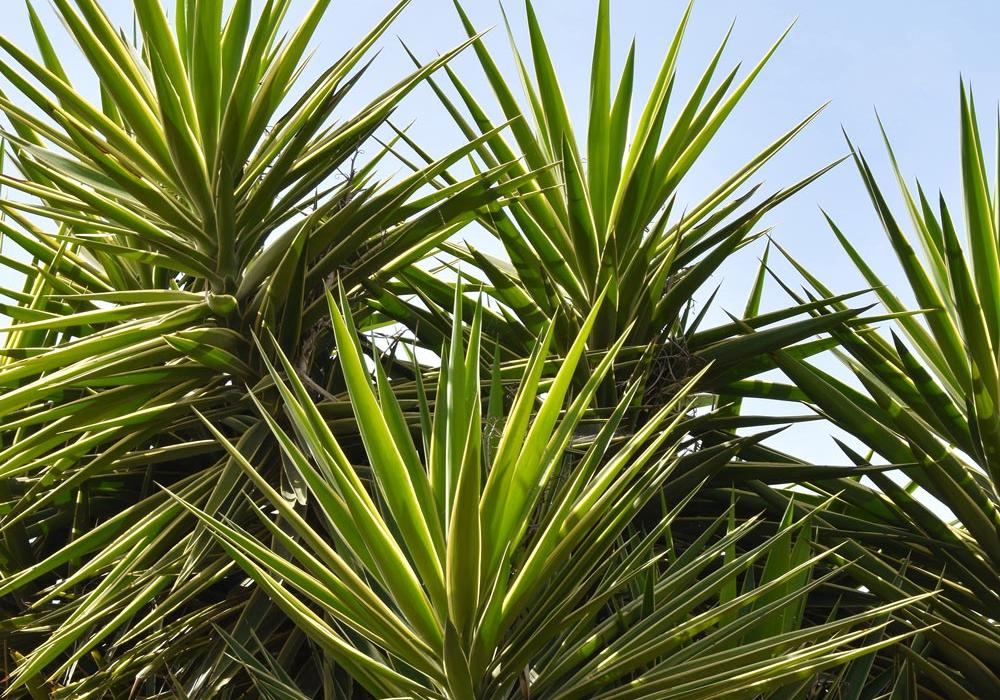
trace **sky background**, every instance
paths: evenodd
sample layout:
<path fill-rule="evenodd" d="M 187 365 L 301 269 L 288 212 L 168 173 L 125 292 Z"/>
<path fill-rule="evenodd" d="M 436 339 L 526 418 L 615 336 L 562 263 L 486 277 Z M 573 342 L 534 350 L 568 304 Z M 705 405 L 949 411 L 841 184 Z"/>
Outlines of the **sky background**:
<path fill-rule="evenodd" d="M 991 35 L 1000 24 L 1000 3 L 990 0 L 958 0 L 946 3 L 927 0 L 701 0 L 696 5 L 680 62 L 679 94 L 684 95 L 700 74 L 733 19 L 737 22 L 721 69 L 740 63 L 751 67 L 792 20 L 798 20 L 787 40 L 683 184 L 679 204 L 696 201 L 800 119 L 828 100 L 830 104 L 819 118 L 758 175 L 769 192 L 790 184 L 847 153 L 841 126 L 866 153 L 889 190 L 892 183 L 874 114 L 878 108 L 908 178 L 918 177 L 930 192 L 941 188 L 959 211 L 958 92 L 960 74 L 972 83 L 981 116 L 996 114 L 1000 87 L 1000 64 Z M 837 292 L 858 289 L 864 285 L 824 224 L 818 207 L 823 206 L 891 285 L 902 280 L 853 166 L 846 162 L 781 207 L 766 222 L 774 227 L 774 237 Z M 385 48 L 353 97 L 355 105 L 401 77 L 412 67 L 396 39 L 400 37 L 424 60 L 459 43 L 464 36 L 450 0 L 414 0 L 382 44 Z M 535 0 L 579 135 L 584 135 L 596 0 Z M 619 71 L 631 38 L 637 38 L 637 93 L 642 95 L 652 81 L 686 3 L 675 0 L 612 0 L 614 43 Z M 394 4 L 388 0 L 335 0 L 317 36 L 310 76 L 337 57 Z M 398 110 L 397 123 L 414 122 L 411 133 L 428 151 L 440 155 L 460 144 L 461 138 L 429 89 L 420 89 Z M 719 274 L 718 308 L 741 311 L 761 247 L 755 247 L 736 256 Z M 499 6 L 491 0 L 467 0 L 466 6 L 479 28 L 495 27 L 486 38 L 501 66 L 514 76 Z M 799 455 L 820 461 L 836 459 L 825 426 L 799 427 L 786 439 Z M 33 44 L 23 4 L 5 2 L 2 32 L 23 47 Z M 488 106 L 493 104 L 471 52 L 452 64 Z M 63 55 L 76 49 L 53 18 L 46 3 L 36 3 Z M 132 27 L 132 0 L 106 0 L 102 3 L 117 24 Z M 524 9 L 520 0 L 505 3 L 524 51 Z M 93 93 L 93 80 L 78 63 L 66 61 L 78 88 Z M 767 306 L 781 306 L 787 299 L 772 285 L 764 298 Z M 983 135 L 991 152 L 995 129 L 991 121 Z M 296 0 L 292 15 L 301 16 L 309 3 Z M 0 285 L 11 285 L 12 277 L 0 270 Z"/>

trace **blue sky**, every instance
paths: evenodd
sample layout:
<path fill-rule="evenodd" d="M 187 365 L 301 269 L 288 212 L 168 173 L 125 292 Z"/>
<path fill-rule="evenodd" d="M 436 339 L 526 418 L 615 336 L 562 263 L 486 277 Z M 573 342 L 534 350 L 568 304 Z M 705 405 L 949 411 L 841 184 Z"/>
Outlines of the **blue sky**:
<path fill-rule="evenodd" d="M 891 183 L 873 112 L 878 107 L 908 177 L 919 177 L 930 191 L 940 187 L 958 207 L 958 76 L 971 80 L 982 116 L 995 114 L 1000 90 L 1000 62 L 984 28 L 1000 27 L 1000 3 L 989 0 L 944 3 L 925 0 L 796 0 L 701 0 L 696 5 L 681 61 L 681 89 L 695 79 L 733 19 L 736 25 L 725 63 L 752 65 L 791 21 L 799 19 L 791 34 L 683 187 L 682 194 L 693 199 L 711 189 L 795 122 L 826 101 L 832 101 L 822 116 L 760 174 L 768 191 L 787 185 L 846 153 L 841 125 L 871 158 L 888 187 Z M 776 238 L 837 291 L 857 289 L 862 283 L 826 228 L 818 208 L 821 204 L 891 283 L 900 279 L 855 171 L 847 162 L 779 209 L 769 220 Z M 588 77 L 596 0 L 535 0 L 570 106 L 582 134 L 589 87 Z M 397 80 L 410 66 L 396 39 L 397 34 L 425 59 L 458 43 L 463 36 L 450 0 L 414 0 L 383 44 L 384 49 L 355 100 Z M 633 35 L 638 41 L 638 86 L 649 85 L 686 4 L 678 0 L 612 0 L 613 30 L 620 59 Z M 319 33 L 311 71 L 316 71 L 338 55 L 393 4 L 390 0 L 335 0 Z M 399 110 L 397 122 L 415 121 L 412 133 L 432 152 L 443 153 L 461 141 L 429 90 L 421 89 Z M 760 248 L 739 254 L 720 274 L 720 307 L 740 310 Z M 466 6 L 481 29 L 497 25 L 486 38 L 506 67 L 511 65 L 498 5 L 491 0 L 467 0 Z M 32 44 L 25 11 L 20 3 L 6 3 L 2 32 L 25 47 Z M 454 65 L 491 105 L 472 55 L 461 57 Z M 114 21 L 130 27 L 132 0 L 103 0 Z M 799 441 L 799 453 L 819 459 L 830 458 L 829 440 Z M 520 0 L 505 3 L 517 31 L 523 36 L 523 12 Z M 51 24 L 58 49 L 74 50 L 53 19 Z M 71 69 L 72 76 L 83 89 L 93 88 L 85 72 Z M 777 306 L 785 301 L 772 287 L 765 302 Z M 303 13 L 308 3 L 297 0 L 293 12 Z M 46 3 L 37 3 L 44 17 L 52 18 Z M 987 127 L 987 143 L 994 142 L 992 123 Z M 10 284 L 10 277 L 0 270 L 0 282 Z"/>

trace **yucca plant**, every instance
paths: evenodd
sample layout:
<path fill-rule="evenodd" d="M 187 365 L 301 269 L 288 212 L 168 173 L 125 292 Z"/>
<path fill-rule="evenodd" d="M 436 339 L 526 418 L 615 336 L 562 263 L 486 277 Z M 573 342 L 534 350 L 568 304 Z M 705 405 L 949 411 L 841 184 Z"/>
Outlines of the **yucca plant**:
<path fill-rule="evenodd" d="M 454 3 L 506 122 L 495 124 L 460 77 L 446 66 L 451 90 L 433 78 L 428 81 L 466 138 L 481 140 L 470 162 L 482 171 L 519 157 L 519 169 L 503 177 L 535 177 L 520 190 L 521 198 L 479 211 L 476 222 L 503 246 L 507 260 L 491 257 L 470 244 L 445 243 L 442 250 L 452 254 L 447 277 L 419 265 L 407 268 L 370 301 L 382 321 L 404 324 L 427 349 L 435 350 L 448 335 L 454 277 L 481 285 L 491 302 L 483 312 L 484 351 L 497 354 L 504 367 L 523 358 L 546 323 L 557 323 L 556 350 L 564 353 L 603 289 L 608 293 L 587 345 L 591 352 L 573 380 L 578 388 L 588 381 L 590 369 L 622 335 L 627 343 L 598 393 L 595 407 L 607 414 L 619 403 L 622 387 L 631 379 L 643 384 L 626 422 L 636 426 L 694 376 L 719 410 L 712 419 L 691 427 L 708 446 L 726 442 L 738 429 L 774 425 L 774 417 L 739 415 L 740 394 L 751 378 L 776 367 L 770 352 L 783 349 L 802 359 L 836 344 L 822 333 L 839 322 L 859 323 L 860 311 L 845 308 L 831 315 L 810 316 L 808 312 L 829 308 L 826 299 L 812 300 L 762 314 L 759 307 L 765 275 L 758 273 L 742 318 L 711 328 L 704 323 L 715 295 L 702 288 L 733 254 L 765 234 L 761 217 L 827 171 L 827 167 L 755 204 L 756 187 L 740 188 L 819 114 L 808 115 L 693 207 L 677 202 L 677 192 L 685 176 L 729 118 L 783 40 L 784 34 L 746 76 L 738 80 L 738 67 L 716 79 L 729 35 L 725 37 L 690 96 L 677 107 L 678 61 L 693 2 L 685 10 L 652 89 L 635 122 L 635 46 L 630 51 L 617 86 L 611 75 L 611 2 L 599 1 L 591 73 L 591 98 L 586 140 L 576 138 L 546 41 L 530 0 L 525 0 L 531 60 L 521 54 L 508 24 L 508 32 L 527 108 L 522 106 L 459 2 Z M 718 480 L 746 481 L 755 469 L 767 480 L 781 472 L 794 479 L 795 469 L 774 460 L 755 445 Z M 400 139 L 416 153 L 413 170 L 431 157 L 403 133 Z M 434 184 L 447 189 L 455 178 L 443 171 Z M 473 306 L 467 299 L 461 317 L 470 320 Z M 672 128 L 666 122 L 671 108 L 678 112 Z M 507 124 L 513 144 L 497 129 Z M 835 301 L 846 302 L 856 295 L 846 294 Z"/>
<path fill-rule="evenodd" d="M 839 354 L 860 384 L 850 384 L 799 360 L 778 354 L 778 363 L 798 387 L 793 397 L 814 404 L 831 420 L 858 439 L 886 463 L 907 464 L 901 482 L 885 474 L 871 473 L 872 484 L 847 479 L 825 485 L 817 498 L 840 490 L 840 500 L 821 517 L 829 519 L 828 543 L 851 537 L 843 555 L 858 559 L 853 568 L 855 579 L 885 601 L 937 588 L 942 595 L 918 617 L 934 627 L 913 646 L 892 697 L 940 697 L 965 700 L 1000 695 L 1000 462 L 997 457 L 1000 395 L 997 356 L 1000 319 L 997 182 L 990 184 L 973 101 L 963 84 L 960 98 L 962 184 L 967 238 L 961 241 L 955 216 L 943 197 L 929 197 L 918 183 L 915 190 L 906 183 L 887 139 L 889 155 L 909 216 L 910 234 L 892 211 L 865 157 L 852 147 L 854 159 L 918 306 L 911 311 L 830 218 L 831 229 L 887 310 L 898 316 L 888 337 L 875 328 L 841 328 L 834 332 Z M 796 265 L 819 295 L 829 295 L 830 289 L 801 265 Z M 855 464 L 866 464 L 875 457 L 843 448 Z"/>
<path fill-rule="evenodd" d="M 452 234 L 477 210 L 519 187 L 516 181 L 494 187 L 506 164 L 438 192 L 417 192 L 425 181 L 465 156 L 476 144 L 465 146 L 411 177 L 381 183 L 374 169 L 387 152 L 369 139 L 403 98 L 463 45 L 403 78 L 355 113 L 342 113 L 341 104 L 366 71 L 370 49 L 407 4 L 404 0 L 311 84 L 297 87 L 308 45 L 331 3 L 317 0 L 297 27 L 285 23 L 291 0 L 179 1 L 171 23 L 160 1 L 137 2 L 135 35 L 114 29 L 97 0 L 58 0 L 53 6 L 101 87 L 98 105 L 73 88 L 40 18 L 28 6 L 40 61 L 2 36 L 0 71 L 12 88 L 0 101 L 8 122 L 0 229 L 7 243 L 2 264 L 24 275 L 24 287 L 2 291 L 12 301 L 0 310 L 9 320 L 0 354 L 0 620 L 4 652 L 28 654 L 26 683 L 61 666 L 63 681 L 103 672 L 114 657 L 122 676 L 102 676 L 108 688 L 166 672 L 175 658 L 229 658 L 211 626 L 241 619 L 257 622 L 267 600 L 227 583 L 232 563 L 203 560 L 207 533 L 160 489 L 165 485 L 207 513 L 250 514 L 232 499 L 246 479 L 191 411 L 195 408 L 219 424 L 249 428 L 248 441 L 267 433 L 245 390 L 267 375 L 250 335 L 268 331 L 330 413 L 344 412 L 332 395 L 342 391 L 326 362 L 333 341 L 322 292 L 336 281 L 352 296 L 384 281 Z M 277 488 L 294 491 L 296 478 L 277 457 L 259 465 Z M 203 673 L 187 692 L 219 680 Z"/>
<path fill-rule="evenodd" d="M 689 96 L 680 101 L 675 89 L 681 45 L 694 3 L 686 7 L 651 91 L 633 124 L 636 98 L 634 43 L 616 85 L 611 74 L 611 2 L 599 2 L 591 77 L 591 96 L 586 138 L 575 135 L 548 46 L 530 0 L 525 1 L 531 58 L 521 55 L 508 25 L 519 80 L 527 104 L 524 108 L 458 1 L 454 2 L 514 140 L 510 143 L 458 75 L 446 67 L 454 99 L 439 81 L 430 81 L 442 103 L 468 140 L 479 139 L 475 162 L 484 171 L 519 157 L 519 166 L 504 177 L 515 178 L 536 172 L 533 183 L 521 189 L 528 196 L 504 206 L 481 209 L 476 221 L 504 247 L 506 261 L 481 253 L 473 244 L 447 246 L 465 274 L 486 284 L 486 292 L 496 303 L 483 317 L 484 331 L 505 359 L 522 357 L 547 320 L 558 321 L 557 349 L 563 351 L 604 289 L 609 296 L 592 331 L 590 347 L 599 354 L 623 336 L 645 357 L 639 368 L 649 384 L 644 398 L 652 404 L 706 365 L 712 365 L 701 386 L 722 391 L 726 384 L 756 373 L 768 362 L 765 350 L 789 346 L 821 332 L 825 320 L 807 319 L 781 325 L 809 309 L 793 308 L 744 321 L 751 328 L 768 329 L 750 342 L 740 340 L 747 327 L 737 322 L 708 330 L 701 323 L 714 295 L 702 287 L 733 253 L 761 237 L 765 214 L 825 172 L 826 168 L 755 203 L 756 187 L 741 188 L 819 113 L 809 115 L 694 205 L 676 200 L 680 185 L 776 51 L 784 35 L 743 78 L 735 67 L 717 79 L 728 33 Z M 452 295 L 448 284 L 418 266 L 400 275 L 375 302 L 379 309 L 435 347 L 446 331 L 446 313 Z M 621 384 L 635 369 L 637 351 L 627 350 L 615 378 Z M 612 382 L 600 392 L 599 402 L 610 407 L 618 400 Z M 454 180 L 445 172 L 434 182 L 446 189 Z M 667 120 L 671 108 L 678 112 L 672 127 Z M 420 157 L 430 158 L 403 135 Z M 695 313 L 693 298 L 703 307 Z"/>
<path fill-rule="evenodd" d="M 804 602 L 836 572 L 824 570 L 829 553 L 812 552 L 811 516 L 790 520 L 746 549 L 757 523 L 726 526 L 725 513 L 686 547 L 670 544 L 671 527 L 701 480 L 723 466 L 732 454 L 681 453 L 693 380 L 636 433 L 621 434 L 621 420 L 632 397 L 627 397 L 597 434 L 580 433 L 581 421 L 624 340 L 613 345 L 581 392 L 569 391 L 599 309 L 588 316 L 551 382 L 543 380 L 543 367 L 553 340 L 554 324 L 549 324 L 532 353 L 508 410 L 502 412 L 504 381 L 495 369 L 485 407 L 480 389 L 481 305 L 467 330 L 457 323 L 442 359 L 433 405 L 422 399 L 420 437 L 415 441 L 382 365 L 365 356 L 344 296 L 339 307 L 329 298 L 338 365 L 345 378 L 367 457 L 362 467 L 351 461 L 286 356 L 270 369 L 285 415 L 262 403 L 257 409 L 305 486 L 304 509 L 273 487 L 237 443 L 239 432 L 205 423 L 268 502 L 262 509 L 251 497 L 245 505 L 259 517 L 249 528 L 176 499 L 200 518 L 221 546 L 321 652 L 374 697 L 457 698 L 699 698 L 808 697 L 818 670 L 870 655 L 896 638 L 875 632 L 888 625 L 899 603 L 802 626 Z M 251 670 L 256 689 L 265 697 L 312 697 L 323 675 L 312 675 L 308 693 L 298 663 L 282 666 L 268 640 L 232 647 Z M 670 512 L 647 532 L 624 536 L 628 527 L 655 496 L 666 499 Z M 337 686 L 332 672 L 325 681 L 329 692 Z M 891 634 L 910 636 L 906 624 Z"/>
<path fill-rule="evenodd" d="M 340 105 L 366 70 L 369 51 L 408 2 L 399 2 L 375 28 L 309 85 L 296 89 L 308 46 L 331 3 L 315 0 L 299 26 L 285 28 L 291 0 L 178 0 L 171 22 L 159 0 L 137 2 L 134 33 L 114 29 L 97 0 L 54 0 L 54 8 L 98 79 L 99 105 L 73 88 L 42 22 L 28 4 L 40 61 L 0 36 L 0 71 L 12 88 L 0 101 L 6 120 L 0 232 L 32 262 L 5 253 L 0 262 L 25 276 L 0 311 L 10 319 L 0 356 L 0 633 L 8 697 L 399 697 L 810 698 L 893 674 L 893 645 L 938 619 L 904 612 L 926 596 L 894 596 L 883 605 L 859 605 L 836 552 L 814 546 L 833 502 L 796 500 L 771 522 L 736 518 L 737 506 L 715 504 L 727 484 L 780 483 L 812 467 L 745 459 L 774 454 L 734 429 L 775 420 L 736 415 L 742 379 L 774 366 L 777 349 L 802 359 L 830 345 L 815 333 L 859 323 L 855 309 L 826 310 L 852 296 L 806 301 L 774 314 L 758 314 L 759 275 L 744 319 L 706 332 L 689 298 L 727 255 L 755 238 L 759 217 L 806 181 L 739 214 L 750 195 L 733 195 L 801 124 L 682 217 L 672 203 L 673 190 L 761 68 L 734 89 L 735 72 L 710 89 L 717 56 L 671 132 L 662 134 L 682 26 L 630 148 L 625 149 L 633 60 L 616 100 L 598 83 L 590 142 L 601 165 L 583 167 L 530 4 L 528 8 L 537 85 L 528 92 L 536 128 L 521 114 L 467 19 L 470 40 L 409 74 L 356 113 L 340 116 Z M 466 144 L 435 161 L 399 130 L 373 138 L 403 98 L 466 46 L 474 46 L 511 122 L 489 125 L 453 73 L 451 77 L 476 123 Z M 439 249 L 475 266 L 491 302 L 478 302 L 417 264 Z M 447 241 L 472 220 L 487 226 L 507 246 L 513 269 Z M 427 162 L 402 179 L 379 180 L 378 165 L 405 142 Z M 367 332 L 401 320 L 424 347 L 403 356 Z M 601 9 L 594 75 L 608 75 L 609 5 Z M 449 171 L 469 156 L 479 158 L 474 176 L 458 180 Z M 825 473 L 824 478 L 880 471 L 861 467 Z M 438 364 L 420 353 L 446 342 Z M 517 150 L 499 139 L 510 128 Z"/>

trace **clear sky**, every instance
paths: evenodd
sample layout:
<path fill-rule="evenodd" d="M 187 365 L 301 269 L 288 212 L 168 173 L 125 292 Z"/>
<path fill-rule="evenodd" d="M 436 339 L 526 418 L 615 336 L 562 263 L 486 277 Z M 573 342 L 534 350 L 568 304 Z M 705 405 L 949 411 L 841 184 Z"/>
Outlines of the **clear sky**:
<path fill-rule="evenodd" d="M 733 19 L 737 24 L 726 55 L 726 65 L 752 65 L 792 20 L 799 19 L 791 34 L 682 189 L 691 200 L 707 192 L 794 123 L 827 100 L 832 102 L 823 115 L 761 174 L 769 190 L 786 185 L 846 153 L 841 125 L 873 161 L 888 188 L 891 183 L 873 112 L 878 107 L 908 177 L 919 177 L 929 190 L 943 189 L 960 211 L 957 124 L 959 75 L 972 82 L 981 115 L 994 115 L 1000 91 L 1000 68 L 994 40 L 1000 23 L 1000 4 L 994 0 L 933 1 L 929 0 L 700 0 L 696 5 L 681 62 L 681 88 L 695 79 Z M 847 162 L 782 207 L 770 219 L 776 238 L 839 292 L 857 289 L 862 283 L 824 225 L 818 207 L 823 206 L 891 283 L 900 279 L 854 168 Z M 580 133 L 584 133 L 588 79 L 596 0 L 536 0 L 535 4 Z M 395 37 L 401 37 L 424 59 L 458 44 L 463 36 L 450 0 L 414 0 L 388 38 L 357 99 L 393 82 L 411 67 Z M 613 31 L 620 60 L 634 35 L 638 43 L 637 85 L 649 86 L 687 0 L 612 0 Z M 317 38 L 313 72 L 332 60 L 393 4 L 390 0 L 335 0 Z M 397 122 L 415 121 L 412 133 L 432 152 L 440 154 L 460 143 L 459 136 L 427 89 L 415 93 L 399 111 Z M 760 248 L 740 254 L 720 274 L 720 306 L 740 310 Z M 504 66 L 511 66 L 498 4 L 490 0 L 466 0 L 466 6 L 481 29 L 496 25 L 487 40 Z M 5 18 L 0 30 L 23 46 L 32 45 L 27 16 L 20 2 L 4 2 Z M 825 428 L 798 434 L 818 439 L 796 440 L 796 452 L 819 459 L 832 459 Z M 130 28 L 132 0 L 104 0 L 103 4 L 115 21 Z M 454 65 L 491 105 L 471 54 Z M 505 5 L 523 39 L 523 12 L 520 0 L 509 0 Z M 50 23 L 59 50 L 74 50 L 54 20 Z M 786 300 L 772 287 L 764 302 L 775 307 Z M 89 87 L 85 72 L 70 71 L 83 89 Z M 994 143 L 993 124 L 986 125 L 985 141 Z M 302 14 L 308 2 L 296 0 L 294 12 Z M 51 19 L 47 3 L 38 3 L 39 12 Z M 4 285 L 11 278 L 0 272 Z"/>

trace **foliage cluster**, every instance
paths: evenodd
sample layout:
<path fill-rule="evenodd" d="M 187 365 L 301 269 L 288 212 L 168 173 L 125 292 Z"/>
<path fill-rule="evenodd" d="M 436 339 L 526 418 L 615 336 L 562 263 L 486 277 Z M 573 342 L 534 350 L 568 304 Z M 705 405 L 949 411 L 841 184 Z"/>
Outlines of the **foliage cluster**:
<path fill-rule="evenodd" d="M 850 150 L 919 307 L 908 309 L 831 219 L 831 228 L 872 288 L 836 292 L 782 249 L 809 286 L 776 311 L 761 312 L 769 243 L 741 316 L 709 326 L 710 279 L 734 253 L 765 238 L 764 216 L 833 166 L 766 195 L 750 182 L 816 115 L 808 115 L 696 203 L 678 202 L 679 187 L 776 51 L 783 35 L 750 71 L 723 68 L 727 35 L 686 96 L 676 86 L 687 8 L 648 95 L 635 87 L 635 46 L 612 76 L 610 0 L 599 1 L 588 122 L 577 137 L 537 14 L 527 0 L 528 51 L 510 39 L 517 76 L 506 76 L 457 0 L 466 39 L 414 69 L 352 113 L 343 106 L 371 65 L 373 50 L 410 1 L 402 0 L 340 59 L 301 85 L 309 47 L 329 14 L 331 0 L 314 0 L 297 25 L 287 20 L 292 0 L 137 1 L 133 34 L 114 28 L 98 0 L 53 0 L 53 7 L 98 81 L 99 97 L 75 90 L 47 29 L 29 3 L 34 51 L 0 37 L 4 152 L 0 264 L 24 280 L 0 308 L 8 322 L 0 349 L 0 638 L 5 698 L 417 698 L 424 700 L 968 699 L 1000 697 L 1000 178 L 989 179 L 971 94 L 960 96 L 965 242 L 947 204 L 908 187 L 889 149 L 910 220 L 901 224 L 861 152 Z M 429 153 L 391 118 L 408 94 L 422 84 L 432 90 L 466 142 L 442 157 Z M 843 445 L 845 466 L 815 465 L 767 445 L 789 422 L 819 419 L 850 433 L 868 453 Z M 459 52 L 474 53 L 493 96 L 485 103 L 452 65 Z M 747 397 L 800 403 L 811 409 L 802 417 L 748 412 Z M 506 252 L 493 257 L 458 235 L 471 226 Z M 834 377 L 816 363 L 822 353 L 841 358 L 846 371 Z M 388 162 L 402 162 L 404 174 L 384 179 Z"/>

